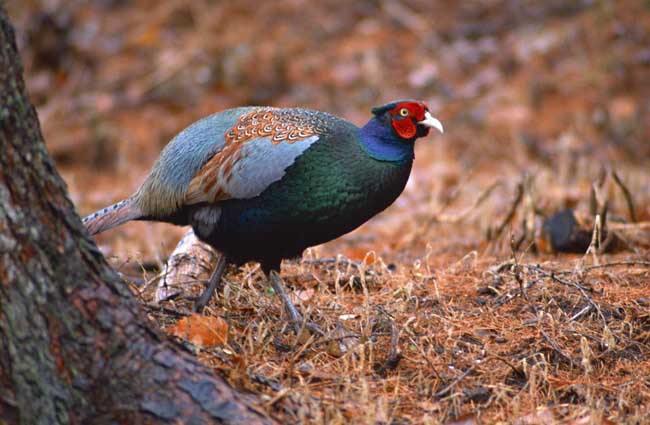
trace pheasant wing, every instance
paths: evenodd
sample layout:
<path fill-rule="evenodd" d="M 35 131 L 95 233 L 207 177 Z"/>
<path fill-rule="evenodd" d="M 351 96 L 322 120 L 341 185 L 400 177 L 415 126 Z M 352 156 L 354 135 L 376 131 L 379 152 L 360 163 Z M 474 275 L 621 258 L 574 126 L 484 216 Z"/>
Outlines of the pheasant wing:
<path fill-rule="evenodd" d="M 229 199 L 248 199 L 259 195 L 270 185 L 283 177 L 287 168 L 305 151 L 319 139 L 320 128 L 313 116 L 307 115 L 308 120 L 297 111 L 268 108 L 259 108 L 243 114 L 232 128 L 224 133 L 224 145 L 197 172 L 188 185 L 184 200 L 185 204 L 212 203 Z"/>

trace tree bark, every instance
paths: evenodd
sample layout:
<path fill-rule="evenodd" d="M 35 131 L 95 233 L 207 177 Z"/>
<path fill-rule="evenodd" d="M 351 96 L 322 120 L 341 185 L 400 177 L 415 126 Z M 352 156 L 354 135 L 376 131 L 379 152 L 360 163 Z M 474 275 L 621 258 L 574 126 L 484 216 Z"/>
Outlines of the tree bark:
<path fill-rule="evenodd" d="M 85 230 L 66 193 L 66 188 L 45 149 L 35 110 L 27 98 L 13 30 L 0 0 L 0 423 L 50 424 L 65 423 L 269 423 L 274 422 L 254 407 L 253 397 L 237 393 L 206 367 L 172 343 L 144 317 L 131 293 L 110 268 Z"/>

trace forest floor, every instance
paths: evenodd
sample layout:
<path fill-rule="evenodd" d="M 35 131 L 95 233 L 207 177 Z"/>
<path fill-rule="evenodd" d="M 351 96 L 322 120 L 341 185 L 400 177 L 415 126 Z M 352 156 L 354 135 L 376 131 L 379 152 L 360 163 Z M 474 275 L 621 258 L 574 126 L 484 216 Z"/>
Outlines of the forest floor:
<path fill-rule="evenodd" d="M 425 99 L 447 132 L 418 141 L 415 168 L 405 191 L 393 206 L 357 230 L 337 240 L 306 251 L 302 260 L 284 261 L 282 275 L 299 309 L 326 331 L 325 337 L 295 336 L 284 327 L 282 308 L 256 263 L 227 271 L 225 292 L 213 300 L 200 318 L 191 314 L 191 300 L 181 297 L 156 305 L 154 295 L 167 258 L 186 229 L 160 224 L 132 223 L 95 238 L 112 265 L 126 276 L 150 317 L 238 389 L 260 394 L 264 411 L 288 423 L 430 423 L 463 424 L 486 423 L 545 424 L 650 423 L 650 142 L 650 4 L 639 1 L 512 1 L 459 2 L 430 0 L 225 2 L 198 1 L 104 0 L 98 2 L 26 0 L 8 4 L 18 34 L 28 87 L 38 111 L 47 145 L 82 216 L 132 194 L 167 141 L 194 120 L 221 109 L 246 104 L 305 107 L 333 112 L 360 125 L 369 117 L 369 107 L 399 98 Z M 575 211 L 589 244 L 596 214 L 606 211 L 605 230 L 618 240 L 589 252 L 561 253 L 551 247 L 542 223 L 566 207 Z M 210 325 L 208 332 L 183 328 L 183 320 Z M 186 296 L 200 293 L 202 282 L 187 282 Z"/>

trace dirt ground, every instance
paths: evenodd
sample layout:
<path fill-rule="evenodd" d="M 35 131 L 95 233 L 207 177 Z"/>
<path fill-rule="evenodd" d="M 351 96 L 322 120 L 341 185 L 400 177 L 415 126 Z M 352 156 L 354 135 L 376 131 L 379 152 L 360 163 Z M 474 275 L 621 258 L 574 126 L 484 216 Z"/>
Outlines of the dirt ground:
<path fill-rule="evenodd" d="M 288 423 L 474 424 L 479 423 L 549 424 L 650 423 L 650 4 L 646 1 L 421 0 L 315 1 L 293 0 L 259 1 L 24 0 L 7 5 L 19 36 L 28 87 L 39 114 L 46 141 L 81 216 L 126 197 L 136 189 L 163 146 L 179 131 L 203 115 L 237 105 L 299 106 L 332 112 L 361 126 L 369 117 L 370 107 L 403 97 L 426 100 L 447 131 L 417 142 L 415 169 L 404 193 L 393 206 L 351 234 L 305 252 L 302 261 L 285 261 L 282 275 L 300 309 L 328 332 L 323 338 L 297 338 L 278 323 L 283 311 L 256 263 L 228 271 L 223 295 L 213 300 L 202 317 L 191 316 L 190 296 L 200 293 L 201 282 L 187 282 L 184 296 L 156 305 L 153 297 L 167 258 L 186 229 L 160 224 L 132 223 L 95 238 L 112 265 L 125 275 L 150 316 L 237 388 L 263 395 L 263 409 Z M 589 243 L 596 212 L 604 220 L 603 238 L 612 233 L 618 239 L 588 252 L 562 253 L 553 250 L 543 229 L 544 220 L 567 207 L 575 210 Z M 208 336 L 181 327 L 186 318 L 209 323 Z"/>

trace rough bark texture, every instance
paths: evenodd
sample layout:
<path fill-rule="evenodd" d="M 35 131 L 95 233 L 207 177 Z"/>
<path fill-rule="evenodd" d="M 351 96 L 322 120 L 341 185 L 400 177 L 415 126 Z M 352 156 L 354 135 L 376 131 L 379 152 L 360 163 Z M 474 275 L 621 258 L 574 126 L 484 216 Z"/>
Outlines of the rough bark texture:
<path fill-rule="evenodd" d="M 151 327 L 129 291 L 108 266 L 92 240 L 87 235 L 66 194 L 66 189 L 45 149 L 35 111 L 26 96 L 14 35 L 0 0 L 0 423 L 50 424 L 65 423 L 267 423 L 271 421 L 253 407 L 249 398 L 230 389 L 226 383 Z"/>

